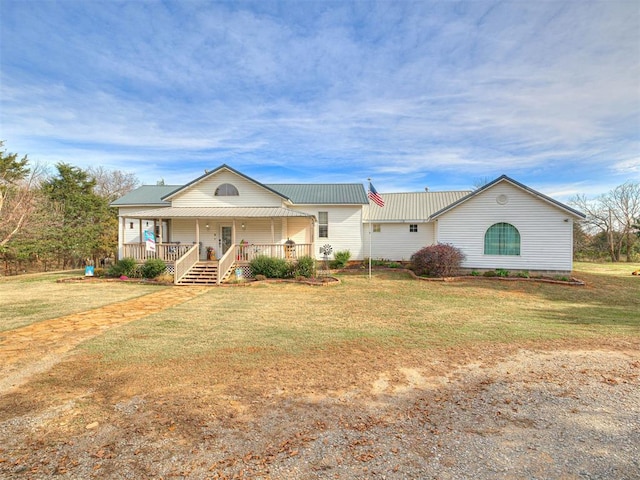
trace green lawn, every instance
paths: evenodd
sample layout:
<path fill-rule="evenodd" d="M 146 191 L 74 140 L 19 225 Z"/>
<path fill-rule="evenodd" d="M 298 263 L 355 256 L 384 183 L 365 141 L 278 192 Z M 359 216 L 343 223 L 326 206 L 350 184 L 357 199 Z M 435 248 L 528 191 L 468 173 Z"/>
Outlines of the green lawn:
<path fill-rule="evenodd" d="M 377 346 L 383 349 L 420 349 L 454 346 L 482 342 L 510 343 L 559 339 L 640 336 L 640 278 L 629 275 L 635 265 L 577 263 L 574 275 L 588 283 L 585 287 L 568 286 L 521 281 L 503 282 L 479 278 L 449 283 L 415 281 L 403 272 L 377 272 L 370 281 L 366 276 L 342 275 L 340 285 L 322 287 L 281 283 L 232 288 L 215 288 L 189 302 L 110 331 L 86 344 L 85 348 L 104 357 L 106 361 L 151 362 L 198 356 L 232 355 L 251 360 L 282 354 L 299 355 L 347 344 Z M 101 306 L 150 293 L 162 287 L 119 283 L 55 283 L 60 274 L 3 278 L 0 282 L 0 331 Z"/>
<path fill-rule="evenodd" d="M 449 283 L 415 281 L 403 272 L 376 273 L 371 281 L 365 276 L 343 275 L 339 286 L 319 287 L 295 284 L 263 284 L 245 288 L 215 288 L 189 302 L 111 331 L 84 346 L 108 361 L 135 363 L 159 362 L 196 357 L 211 358 L 229 356 L 245 362 L 256 363 L 283 355 L 301 356 L 346 345 L 374 347 L 382 351 L 442 348 L 482 343 L 524 343 L 563 339 L 585 339 L 640 336 L 640 278 L 624 275 L 625 267 L 579 264 L 575 276 L 586 281 L 587 285 L 582 287 L 520 281 L 506 282 L 483 279 L 473 279 Z"/>

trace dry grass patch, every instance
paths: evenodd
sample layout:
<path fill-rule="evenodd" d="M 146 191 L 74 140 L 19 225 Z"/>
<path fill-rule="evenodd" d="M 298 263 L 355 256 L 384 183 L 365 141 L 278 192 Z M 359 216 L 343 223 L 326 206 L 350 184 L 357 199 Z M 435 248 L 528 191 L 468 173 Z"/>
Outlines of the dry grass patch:
<path fill-rule="evenodd" d="M 115 283 L 88 282 L 84 283 L 56 283 L 57 279 L 78 276 L 76 272 L 71 273 L 17 276 L 13 277 L 4 277 L 0 283 L 0 331 L 10 330 L 41 321 L 88 310 L 124 300 L 135 298 L 156 291 L 161 287 L 145 285 L 130 285 Z"/>

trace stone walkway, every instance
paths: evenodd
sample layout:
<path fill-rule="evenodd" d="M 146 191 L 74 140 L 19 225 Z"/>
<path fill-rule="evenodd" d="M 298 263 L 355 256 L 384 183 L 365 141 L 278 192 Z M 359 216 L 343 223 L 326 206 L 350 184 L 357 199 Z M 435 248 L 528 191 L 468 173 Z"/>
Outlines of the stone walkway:
<path fill-rule="evenodd" d="M 3 394 L 27 382 L 31 376 L 46 371 L 61 360 L 79 344 L 102 333 L 106 330 L 153 314 L 188 301 L 211 289 L 204 287 L 182 287 L 169 288 L 133 299 L 115 303 L 91 310 L 35 323 L 9 331 L 0 332 L 0 394 Z"/>

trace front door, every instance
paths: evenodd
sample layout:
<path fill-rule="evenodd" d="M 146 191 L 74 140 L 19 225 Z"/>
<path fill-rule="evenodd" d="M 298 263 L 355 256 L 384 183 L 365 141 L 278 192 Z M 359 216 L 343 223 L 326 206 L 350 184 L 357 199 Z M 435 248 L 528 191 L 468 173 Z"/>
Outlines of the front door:
<path fill-rule="evenodd" d="M 221 226 L 220 241 L 220 257 L 222 257 L 232 245 L 232 226 Z"/>

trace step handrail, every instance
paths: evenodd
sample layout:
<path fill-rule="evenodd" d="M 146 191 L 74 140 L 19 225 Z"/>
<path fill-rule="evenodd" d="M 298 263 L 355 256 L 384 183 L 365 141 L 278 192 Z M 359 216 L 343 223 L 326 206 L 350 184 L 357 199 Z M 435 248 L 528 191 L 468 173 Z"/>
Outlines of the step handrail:
<path fill-rule="evenodd" d="M 199 244 L 194 244 L 188 251 L 175 262 L 174 269 L 174 284 L 178 284 L 179 282 L 198 261 L 199 259 Z"/>
<path fill-rule="evenodd" d="M 218 270 L 217 284 L 219 285 L 229 272 L 234 265 L 235 261 L 235 256 L 236 246 L 234 243 L 227 251 L 223 256 L 219 259 Z"/>

